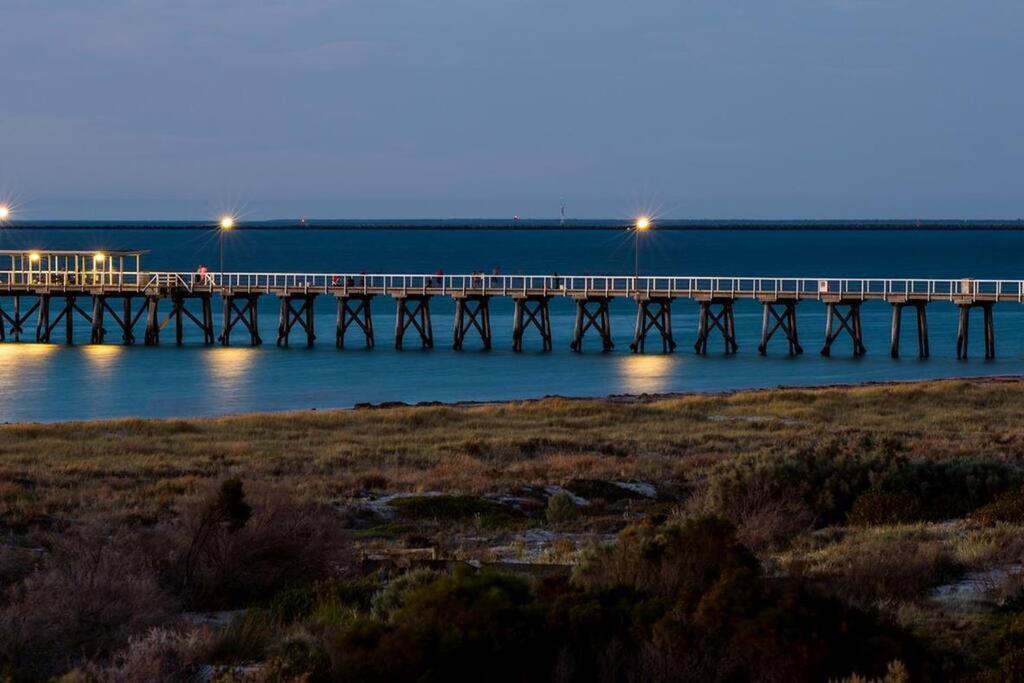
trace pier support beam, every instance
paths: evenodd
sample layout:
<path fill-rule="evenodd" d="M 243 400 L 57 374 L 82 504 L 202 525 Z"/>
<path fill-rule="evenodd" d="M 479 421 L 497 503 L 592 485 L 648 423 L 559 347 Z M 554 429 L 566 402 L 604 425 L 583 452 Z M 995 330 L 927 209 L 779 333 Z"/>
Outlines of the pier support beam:
<path fill-rule="evenodd" d="M 433 348 L 434 342 L 429 306 L 431 295 L 423 294 L 408 294 L 396 297 L 396 321 L 395 348 L 399 350 L 403 348 L 405 332 L 411 327 L 419 334 L 422 348 L 427 349 Z"/>
<path fill-rule="evenodd" d="M 538 296 L 518 296 L 514 298 L 513 350 L 521 353 L 523 345 L 523 338 L 527 329 L 532 326 L 537 329 L 541 337 L 543 351 L 547 352 L 552 350 L 552 337 L 549 313 L 549 306 L 550 296 L 542 295 Z"/>
<path fill-rule="evenodd" d="M 50 313 L 50 307 L 52 296 L 48 294 L 42 294 L 37 325 L 37 342 L 48 343 L 52 340 L 52 333 L 62 320 L 65 324 L 65 344 L 74 345 L 74 318 L 77 313 L 92 326 L 92 316 L 78 305 L 76 295 L 63 295 L 63 303 L 57 316 L 51 320 Z"/>
<path fill-rule="evenodd" d="M 860 315 L 861 300 L 847 300 L 827 301 L 825 340 L 821 353 L 822 356 L 830 357 L 832 345 L 844 331 L 848 333 L 852 340 L 854 357 L 863 356 L 866 352 L 866 348 L 863 343 L 863 339 Z M 847 308 L 845 313 L 840 309 Z M 834 322 L 838 322 L 838 326 L 834 326 Z"/>
<path fill-rule="evenodd" d="M 803 349 L 799 342 L 796 311 L 797 300 L 793 299 L 785 300 L 763 300 L 763 318 L 761 340 L 757 351 L 762 355 L 766 355 L 769 342 L 776 332 L 781 332 L 788 343 L 788 352 L 790 356 L 803 354 Z M 781 314 L 777 308 L 782 307 Z"/>
<path fill-rule="evenodd" d="M 916 322 L 919 358 L 928 358 L 930 354 L 927 324 L 926 310 L 927 302 L 921 301 L 910 302 L 904 301 L 891 301 L 892 309 L 890 356 L 895 359 L 900 357 L 901 333 L 901 325 L 903 308 L 909 305 L 914 307 L 916 311 Z"/>
<path fill-rule="evenodd" d="M 242 294 L 223 294 L 224 310 L 224 315 L 222 323 L 222 331 L 219 340 L 222 345 L 229 346 L 231 333 L 236 325 L 240 324 L 250 333 L 250 346 L 257 346 L 263 343 L 259 334 L 258 323 L 258 306 L 259 294 L 246 293 Z"/>
<path fill-rule="evenodd" d="M 144 300 L 143 304 L 137 312 L 133 312 L 132 301 L 133 297 L 129 295 L 119 297 L 122 301 L 122 312 L 118 313 L 111 304 L 110 297 L 103 295 L 93 295 L 93 319 L 91 339 L 91 343 L 100 344 L 104 342 L 107 331 L 104 326 L 105 315 L 109 315 L 121 331 L 123 344 L 130 345 L 135 343 L 134 328 L 137 322 L 148 309 L 148 300 Z"/>
<path fill-rule="evenodd" d="M 482 342 L 484 350 L 490 350 L 492 345 L 491 329 L 489 311 L 489 303 L 490 297 L 486 295 L 457 295 L 455 299 L 455 311 L 453 337 L 453 350 L 462 350 L 466 334 L 474 329 L 478 332 Z"/>
<path fill-rule="evenodd" d="M 375 343 L 371 311 L 371 302 L 374 295 L 368 294 L 360 295 L 342 295 L 337 297 L 338 312 L 337 316 L 336 347 L 343 350 L 345 343 L 345 335 L 350 326 L 355 325 L 364 333 L 366 349 L 372 349 Z"/>
<path fill-rule="evenodd" d="M 186 297 L 179 293 L 174 293 L 171 298 L 172 308 L 167 320 L 160 326 L 162 327 L 173 320 L 175 324 L 175 339 L 178 346 L 183 345 L 184 337 L 184 324 L 186 319 L 191 321 L 203 332 L 204 344 L 209 345 L 214 344 L 214 327 L 212 311 L 211 295 L 205 294 L 191 297 Z M 190 298 L 194 298 L 200 300 L 200 311 L 198 316 L 187 308 L 186 301 Z"/>
<path fill-rule="evenodd" d="M 0 309 L 0 342 L 6 339 L 4 328 L 5 323 L 10 325 L 10 332 L 15 342 L 20 341 L 25 325 L 40 307 L 42 301 L 38 298 L 26 311 L 22 312 L 21 301 L 21 295 L 15 295 L 13 298 L 12 310 L 10 314 Z"/>
<path fill-rule="evenodd" d="M 982 308 L 983 314 L 985 359 L 995 359 L 994 325 L 992 308 L 995 302 L 972 302 L 958 304 L 959 310 L 959 320 L 956 346 L 957 358 L 962 360 L 968 358 L 968 349 L 970 314 L 971 309 L 977 307 Z"/>
<path fill-rule="evenodd" d="M 315 294 L 280 295 L 280 312 L 277 343 L 278 347 L 288 347 L 291 330 L 297 325 L 306 333 L 306 346 L 310 348 L 314 346 L 315 341 L 314 320 L 314 308 Z"/>
<path fill-rule="evenodd" d="M 601 338 L 603 351 L 608 352 L 614 348 L 611 333 L 609 306 L 611 299 L 607 297 L 596 297 L 592 298 L 580 298 L 576 300 L 576 313 L 573 338 L 569 347 L 576 352 L 580 352 L 587 331 L 593 328 Z"/>
<path fill-rule="evenodd" d="M 159 345 L 160 334 L 161 326 L 159 320 L 159 296 L 147 296 L 144 306 L 146 313 L 146 325 L 144 339 L 145 346 L 155 346 Z"/>
<path fill-rule="evenodd" d="M 653 297 L 649 298 L 637 298 L 637 314 L 633 340 L 629 348 L 635 353 L 644 353 L 646 337 L 652 329 L 657 331 L 661 339 L 663 353 L 670 353 L 674 351 L 677 345 L 673 338 L 671 315 L 671 298 L 661 297 Z"/>
<path fill-rule="evenodd" d="M 714 330 L 720 331 L 724 342 L 724 351 L 727 355 L 736 353 L 738 349 L 735 334 L 735 326 L 733 310 L 733 299 L 716 299 L 701 300 L 698 321 L 698 333 L 694 348 L 697 353 L 703 355 L 707 353 L 708 338 Z M 713 309 L 718 308 L 717 312 Z"/>
<path fill-rule="evenodd" d="M 105 297 L 102 295 L 94 295 L 92 302 L 92 322 L 90 340 L 90 344 L 102 344 L 107 330 L 103 326 L 103 320 L 105 308 Z"/>

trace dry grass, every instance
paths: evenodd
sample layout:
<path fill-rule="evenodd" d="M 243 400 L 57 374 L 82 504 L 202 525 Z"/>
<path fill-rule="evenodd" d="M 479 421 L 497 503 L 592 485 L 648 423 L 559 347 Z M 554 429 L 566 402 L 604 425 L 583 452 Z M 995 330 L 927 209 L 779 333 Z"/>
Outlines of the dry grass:
<path fill-rule="evenodd" d="M 988 380 L 801 390 L 759 391 L 635 401 L 550 399 L 541 401 L 477 406 L 402 407 L 370 410 L 293 413 L 190 420 L 124 420 L 46 425 L 17 424 L 0 427 L 0 521 L 6 528 L 25 529 L 93 516 L 149 520 L 171 512 L 176 501 L 213 478 L 235 475 L 255 484 L 271 482 L 305 496 L 328 500 L 364 489 L 413 491 L 434 490 L 475 493 L 532 484 L 559 483 L 574 477 L 651 480 L 659 483 L 692 481 L 710 462 L 739 453 L 786 453 L 835 439 L 850 444 L 898 441 L 910 457 L 980 456 L 1013 459 L 1024 457 L 1024 424 L 1018 419 L 1024 402 L 1024 382 Z"/>

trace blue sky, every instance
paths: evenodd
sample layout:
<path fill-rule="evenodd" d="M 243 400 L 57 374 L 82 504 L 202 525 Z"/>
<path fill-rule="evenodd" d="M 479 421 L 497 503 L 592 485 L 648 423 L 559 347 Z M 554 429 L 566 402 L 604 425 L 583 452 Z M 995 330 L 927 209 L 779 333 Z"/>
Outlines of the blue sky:
<path fill-rule="evenodd" d="M 1024 2 L 826 0 L 759 2 L 487 0 L 0 0 L 0 191 L 13 198 L 24 218 L 205 218 L 231 208 L 248 217 L 556 217 L 563 197 L 572 217 L 625 217 L 647 208 L 671 218 L 1022 217 L 1021 166 L 1024 161 Z"/>

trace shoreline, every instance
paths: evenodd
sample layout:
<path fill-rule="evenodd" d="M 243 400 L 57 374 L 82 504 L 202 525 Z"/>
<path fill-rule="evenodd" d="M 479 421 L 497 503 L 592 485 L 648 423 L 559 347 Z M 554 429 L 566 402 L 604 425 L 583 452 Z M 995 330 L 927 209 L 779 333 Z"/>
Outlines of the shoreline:
<path fill-rule="evenodd" d="M 595 403 L 620 406 L 639 405 L 696 398 L 721 399 L 749 395 L 763 395 L 787 392 L 822 392 L 893 387 L 926 386 L 960 383 L 976 385 L 1014 384 L 1024 382 L 1024 375 L 1006 375 L 945 377 L 929 379 L 891 380 L 868 380 L 861 382 L 818 384 L 783 385 L 723 390 L 581 396 L 554 394 L 518 399 L 514 398 L 488 400 L 422 401 L 411 403 L 402 401 L 358 402 L 348 407 L 302 408 L 262 411 L 248 411 L 209 415 L 191 415 L 150 417 L 134 415 L 88 419 L 75 419 L 44 421 L 0 421 L 0 429 L 23 427 L 52 427 L 62 425 L 98 425 L 127 422 L 166 423 L 214 422 L 257 418 L 278 419 L 294 416 L 371 413 L 392 410 L 408 410 L 433 408 L 466 409 L 511 406 L 535 406 L 552 400 L 571 404 Z"/>

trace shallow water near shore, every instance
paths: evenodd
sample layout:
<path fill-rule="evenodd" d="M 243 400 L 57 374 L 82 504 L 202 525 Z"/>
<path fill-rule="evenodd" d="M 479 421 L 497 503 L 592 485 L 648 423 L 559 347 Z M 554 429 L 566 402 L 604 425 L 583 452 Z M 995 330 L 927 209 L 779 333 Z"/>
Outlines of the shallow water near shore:
<path fill-rule="evenodd" d="M 511 351 L 512 302 L 500 299 L 492 301 L 493 351 L 483 352 L 472 339 L 464 352 L 451 351 L 452 304 L 437 298 L 432 306 L 436 348 L 425 352 L 407 339 L 405 352 L 393 349 L 394 302 L 381 296 L 373 305 L 378 346 L 364 351 L 354 335 L 343 352 L 334 347 L 335 303 L 326 296 L 317 301 L 317 347 L 275 347 L 277 300 L 265 296 L 260 308 L 264 346 L 202 347 L 200 335 L 189 329 L 183 349 L 165 339 L 159 348 L 118 346 L 119 333 L 108 333 L 109 344 L 89 346 L 86 322 L 77 320 L 79 346 L 0 343 L 0 412 L 1 421 L 49 421 L 130 416 L 151 417 L 196 416 L 258 411 L 346 407 L 362 402 L 477 401 L 530 398 L 553 394 L 576 396 L 703 391 L 932 378 L 1024 374 L 1024 305 L 1004 304 L 995 307 L 997 359 L 983 361 L 980 318 L 972 326 L 971 359 L 955 360 L 955 305 L 939 301 L 928 308 L 932 358 L 918 361 L 911 311 L 904 318 L 904 359 L 889 359 L 890 306 L 880 302 L 864 304 L 862 319 L 868 355 L 852 359 L 848 339 L 839 339 L 830 359 L 819 356 L 824 330 L 824 305 L 808 301 L 797 307 L 804 356 L 788 358 L 778 337 L 764 358 L 757 353 L 762 313 L 756 302 L 741 301 L 735 309 L 740 353 L 726 358 L 714 337 L 705 358 L 692 353 L 697 306 L 682 300 L 673 305 L 673 326 L 680 346 L 674 355 L 629 353 L 635 310 L 629 301 L 616 301 L 611 312 L 616 350 L 602 354 L 593 338 L 581 355 L 567 348 L 574 318 L 570 301 L 552 302 L 553 353 L 541 354 L 538 340 L 528 335 L 522 355 Z M 644 274 L 860 277 L 964 277 L 1022 279 L 1024 233 L 988 231 L 813 232 L 718 230 L 668 231 L 643 234 L 640 269 Z M 632 273 L 633 236 L 612 231 L 298 230 L 242 230 L 227 236 L 227 271 L 327 272 L 465 272 L 498 268 L 504 273 Z M 193 271 L 200 263 L 216 267 L 218 243 L 215 232 L 163 230 L 18 230 L 0 231 L 0 248 L 81 249 L 149 249 L 143 268 Z"/>

